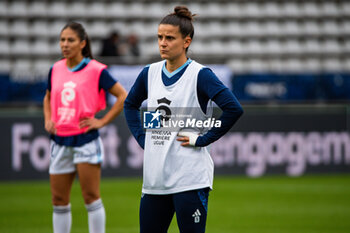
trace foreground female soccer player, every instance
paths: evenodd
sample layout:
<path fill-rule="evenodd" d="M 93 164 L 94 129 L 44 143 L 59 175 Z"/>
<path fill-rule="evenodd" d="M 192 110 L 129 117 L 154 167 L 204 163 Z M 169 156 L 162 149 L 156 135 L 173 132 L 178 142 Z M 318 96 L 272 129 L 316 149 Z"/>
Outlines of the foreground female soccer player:
<path fill-rule="evenodd" d="M 166 233 L 175 211 L 178 224 L 181 233 L 188 233 L 205 232 L 208 197 L 208 191 L 212 189 L 213 177 L 213 163 L 206 146 L 218 139 L 228 131 L 243 113 L 241 106 L 230 90 L 222 84 L 213 72 L 209 69 L 188 58 L 186 52 L 191 43 L 194 32 L 191 13 L 185 6 L 177 6 L 174 12 L 163 18 L 158 27 L 158 43 L 161 57 L 163 61 L 146 66 L 139 75 L 126 100 L 124 110 L 129 128 L 141 147 L 144 148 L 144 172 L 142 194 L 140 209 L 140 232 L 145 233 Z M 212 100 L 224 111 L 219 120 L 222 122 L 221 127 L 215 127 L 208 131 L 194 127 L 172 129 L 168 130 L 164 128 L 144 132 L 140 120 L 139 108 L 146 98 L 148 102 L 148 109 L 156 109 L 169 113 L 176 113 L 176 110 L 189 111 L 196 120 L 205 120 L 208 116 L 207 105 L 209 100 Z M 148 123 L 157 118 L 157 110 L 150 119 Z"/>
<path fill-rule="evenodd" d="M 88 213 L 89 233 L 105 233 L 105 211 L 99 192 L 101 163 L 103 159 L 103 146 L 97 130 L 112 121 L 123 110 L 123 103 L 127 94 L 123 87 L 113 79 L 106 69 L 106 65 L 100 63 L 92 59 L 89 39 L 82 25 L 78 23 L 73 22 L 67 24 L 62 30 L 60 36 L 60 45 L 64 58 L 54 64 L 49 73 L 48 89 L 44 99 L 44 106 L 45 128 L 51 135 L 51 162 L 49 170 L 53 205 L 53 225 L 54 233 L 70 233 L 71 224 L 70 191 L 76 172 L 78 174 L 84 200 Z M 93 116 L 105 107 L 105 90 L 118 98 L 116 102 L 103 118 L 97 119 Z"/>

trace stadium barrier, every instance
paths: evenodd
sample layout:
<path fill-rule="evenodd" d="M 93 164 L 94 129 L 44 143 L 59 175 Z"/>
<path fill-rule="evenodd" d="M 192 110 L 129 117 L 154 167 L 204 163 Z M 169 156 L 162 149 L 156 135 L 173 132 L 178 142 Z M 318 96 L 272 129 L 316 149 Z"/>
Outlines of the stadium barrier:
<path fill-rule="evenodd" d="M 245 112 L 243 116 L 233 128 L 221 139 L 211 145 L 211 153 L 215 166 L 215 174 L 240 175 L 255 177 L 271 174 L 284 174 L 290 176 L 299 176 L 311 173 L 350 173 L 350 107 L 345 105 L 311 105 L 301 106 L 289 105 L 285 106 L 277 105 L 275 106 L 244 106 Z M 48 134 L 44 130 L 42 111 L 5 111 L 0 111 L 0 123 L 2 131 L 0 138 L 0 146 L 2 154 L 2 161 L 0 165 L 0 180 L 48 179 L 48 169 L 50 161 L 50 142 Z M 143 151 L 129 132 L 123 114 L 116 121 L 100 130 L 101 137 L 104 143 L 105 155 L 102 172 L 103 177 L 120 176 L 142 176 Z"/>

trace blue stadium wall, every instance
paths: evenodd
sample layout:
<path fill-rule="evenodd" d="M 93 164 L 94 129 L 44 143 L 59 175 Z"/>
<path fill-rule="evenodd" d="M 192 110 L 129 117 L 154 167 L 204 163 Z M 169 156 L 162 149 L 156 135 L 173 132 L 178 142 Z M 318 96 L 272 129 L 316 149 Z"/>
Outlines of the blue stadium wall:
<path fill-rule="evenodd" d="M 223 73 L 220 78 L 224 77 L 224 83 L 231 88 L 239 100 L 248 103 L 264 103 L 268 102 L 287 103 L 324 102 L 330 102 L 345 101 L 350 102 L 350 73 L 337 72 L 321 73 L 297 73 L 293 74 L 263 73 L 237 74 L 232 74 L 226 66 L 215 66 L 214 71 L 218 71 Z M 41 78 L 41 81 L 29 82 L 15 80 L 7 73 L 0 73 L 0 106 L 6 104 L 27 102 L 32 103 L 41 104 L 46 89 L 47 81 L 46 77 Z M 143 68 L 140 66 L 113 66 L 110 71 L 118 78 L 120 69 L 122 72 L 122 78 L 121 83 L 129 89 L 137 76 L 138 72 Z"/>

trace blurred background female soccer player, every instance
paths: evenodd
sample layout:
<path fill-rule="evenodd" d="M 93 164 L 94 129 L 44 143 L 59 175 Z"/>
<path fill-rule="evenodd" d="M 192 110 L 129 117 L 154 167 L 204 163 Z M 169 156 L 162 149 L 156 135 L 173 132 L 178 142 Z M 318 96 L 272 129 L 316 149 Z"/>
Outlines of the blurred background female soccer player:
<path fill-rule="evenodd" d="M 51 134 L 51 149 L 50 178 L 53 208 L 53 225 L 54 233 L 69 233 L 71 226 L 70 191 L 76 173 L 78 174 L 84 200 L 88 213 L 89 233 L 105 233 L 105 211 L 100 196 L 100 179 L 101 165 L 103 158 L 103 146 L 97 130 L 112 121 L 123 110 L 123 103 L 127 94 L 123 87 L 117 82 L 113 78 L 106 69 L 106 65 L 93 60 L 88 37 L 82 25 L 75 22 L 70 22 L 62 30 L 60 36 L 60 46 L 64 58 L 53 65 L 49 73 L 48 86 L 44 100 L 45 129 Z M 105 90 L 118 98 L 110 110 L 100 119 L 95 118 L 95 114 L 106 107 Z"/>
<path fill-rule="evenodd" d="M 133 135 L 144 150 L 144 164 L 142 196 L 140 206 L 140 232 L 145 233 L 166 233 L 175 211 L 178 224 L 181 233 L 205 232 L 208 198 L 209 191 L 212 187 L 213 179 L 213 162 L 209 154 L 207 146 L 221 137 L 229 130 L 243 113 L 242 107 L 230 90 L 222 83 L 210 69 L 194 61 L 187 57 L 187 51 L 191 43 L 194 33 L 192 22 L 194 16 L 185 6 L 177 6 L 172 13 L 163 18 L 158 27 L 158 42 L 160 54 L 163 61 L 146 66 L 139 75 L 126 100 L 124 109 L 128 125 Z M 195 109 L 192 113 L 198 121 L 210 118 L 207 106 L 211 99 L 224 111 L 219 119 L 222 123 L 221 127 L 213 128 L 208 131 L 196 128 L 192 128 L 185 132 L 180 129 L 176 132 L 171 132 L 170 137 L 157 144 L 151 137 L 151 130 L 144 133 L 140 119 L 139 108 L 146 98 L 148 102 L 148 108 L 159 108 L 159 101 L 165 101 L 169 107 L 185 107 Z"/>

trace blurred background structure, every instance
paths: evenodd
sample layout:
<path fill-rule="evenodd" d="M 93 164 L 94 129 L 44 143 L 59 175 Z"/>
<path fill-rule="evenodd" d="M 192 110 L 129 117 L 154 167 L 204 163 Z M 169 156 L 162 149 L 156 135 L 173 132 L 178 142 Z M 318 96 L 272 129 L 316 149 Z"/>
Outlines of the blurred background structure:
<path fill-rule="evenodd" d="M 96 1 L 86 0 L 64 1 L 42 0 L 0 0 L 0 123 L 4 133 L 1 147 L 6 155 L 0 174 L 0 179 L 13 178 L 45 177 L 49 159 L 48 139 L 43 129 L 41 106 L 47 83 L 47 75 L 51 65 L 60 58 L 59 35 L 62 28 L 68 21 L 74 20 L 82 23 L 90 36 L 94 56 L 98 60 L 109 65 L 109 69 L 128 90 L 144 65 L 160 60 L 157 44 L 157 28 L 161 18 L 173 11 L 175 5 L 187 5 L 192 12 L 196 14 L 194 39 L 189 49 L 189 57 L 209 66 L 236 95 L 244 106 L 245 114 L 232 131 L 213 146 L 213 158 L 219 172 L 258 176 L 268 173 L 286 173 L 290 175 L 299 175 L 309 172 L 349 171 L 350 159 L 350 107 L 350 0 L 220 0 L 216 1 L 200 0 L 184 1 L 146 0 L 104 0 Z M 122 116 L 117 122 L 101 131 L 106 143 L 107 158 L 105 174 L 141 174 L 142 152 L 130 136 Z M 102 53 L 103 42 L 114 32 L 118 34 L 116 50 L 109 54 Z"/>
<path fill-rule="evenodd" d="M 349 76 L 350 68 L 350 2 L 345 0 L 330 1 L 324 0 L 253 0 L 249 1 L 231 0 L 208 1 L 204 0 L 182 1 L 149 0 L 119 1 L 104 0 L 98 1 L 83 0 L 69 1 L 33 0 L 5 0 L 0 2 L 0 59 L 1 87 L 0 104 L 37 102 L 42 98 L 38 94 L 18 89 L 17 83 L 37 83 L 33 88 L 38 91 L 45 89 L 39 83 L 44 80 L 52 63 L 60 58 L 60 50 L 58 44 L 60 30 L 70 20 L 75 20 L 84 24 L 91 39 L 93 52 L 97 59 L 110 65 L 119 64 L 127 65 L 148 64 L 159 59 L 156 36 L 157 26 L 161 18 L 173 10 L 174 6 L 181 4 L 187 5 L 192 12 L 198 14 L 195 24 L 195 37 L 189 53 L 190 57 L 206 64 L 224 64 L 232 70 L 236 94 L 243 101 L 252 102 L 268 100 L 309 101 L 341 101 L 350 99 L 350 80 Z M 114 31 L 119 31 L 122 43 L 120 47 L 122 56 L 116 57 L 99 57 L 102 49 L 102 40 Z M 128 49 L 128 37 L 137 39 L 139 49 L 136 57 Z"/>

